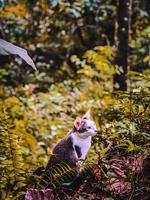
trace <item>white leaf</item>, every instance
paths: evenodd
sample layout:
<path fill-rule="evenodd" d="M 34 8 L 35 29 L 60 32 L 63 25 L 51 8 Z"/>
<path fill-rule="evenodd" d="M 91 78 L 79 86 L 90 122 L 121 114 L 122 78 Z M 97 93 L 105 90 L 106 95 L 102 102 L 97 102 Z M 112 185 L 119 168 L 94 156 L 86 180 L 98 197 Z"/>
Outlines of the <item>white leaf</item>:
<path fill-rule="evenodd" d="M 12 54 L 20 56 L 21 58 L 35 70 L 37 70 L 33 61 L 29 55 L 28 54 L 26 50 L 15 45 L 2 39 L 0 39 L 0 54 L 3 55 L 7 55 Z"/>

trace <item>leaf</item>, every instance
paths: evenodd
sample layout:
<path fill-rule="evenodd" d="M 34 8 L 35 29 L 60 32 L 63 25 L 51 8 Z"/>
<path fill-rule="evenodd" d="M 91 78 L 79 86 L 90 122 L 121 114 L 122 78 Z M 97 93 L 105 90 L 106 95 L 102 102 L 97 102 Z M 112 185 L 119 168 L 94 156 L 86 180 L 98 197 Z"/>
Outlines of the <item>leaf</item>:
<path fill-rule="evenodd" d="M 30 146 L 33 152 L 34 151 L 35 151 L 37 147 L 37 142 L 36 138 L 32 135 L 28 133 L 25 133 L 25 138 L 27 142 Z"/>
<path fill-rule="evenodd" d="M 101 154 L 103 158 L 109 150 L 112 144 L 110 142 L 107 147 L 102 149 L 101 150 Z"/>
<path fill-rule="evenodd" d="M 150 55 L 148 55 L 144 58 L 144 62 L 146 62 L 150 63 Z"/>
<path fill-rule="evenodd" d="M 52 190 L 50 189 L 36 190 L 38 189 L 28 189 L 25 196 L 25 200 L 32 200 L 30 199 L 35 200 L 37 199 L 37 196 L 39 200 L 43 200 L 41 199 L 45 200 L 47 199 L 48 200 L 54 200 L 56 199 L 54 195 Z"/>
<path fill-rule="evenodd" d="M 7 55 L 12 54 L 20 56 L 21 58 L 35 70 L 37 70 L 33 61 L 29 55 L 28 54 L 26 50 L 15 45 L 2 39 L 0 39 L 0 54 L 3 55 Z"/>

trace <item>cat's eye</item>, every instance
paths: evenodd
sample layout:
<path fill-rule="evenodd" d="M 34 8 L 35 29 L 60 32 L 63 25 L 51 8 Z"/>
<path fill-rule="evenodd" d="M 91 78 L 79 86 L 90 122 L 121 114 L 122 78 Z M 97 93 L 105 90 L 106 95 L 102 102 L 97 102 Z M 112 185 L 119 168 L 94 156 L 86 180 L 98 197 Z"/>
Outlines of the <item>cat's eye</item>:
<path fill-rule="evenodd" d="M 90 129 L 92 127 L 89 126 L 86 128 Z"/>

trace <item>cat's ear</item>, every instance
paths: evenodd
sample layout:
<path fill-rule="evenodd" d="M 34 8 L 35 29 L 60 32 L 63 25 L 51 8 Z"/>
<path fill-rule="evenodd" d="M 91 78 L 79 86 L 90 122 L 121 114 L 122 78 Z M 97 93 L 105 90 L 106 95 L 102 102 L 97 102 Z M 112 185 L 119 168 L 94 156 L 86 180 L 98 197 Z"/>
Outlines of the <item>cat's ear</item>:
<path fill-rule="evenodd" d="M 81 123 L 82 119 L 78 117 L 77 117 L 75 121 L 74 122 L 74 126 L 78 131 L 80 129 L 81 125 Z"/>
<path fill-rule="evenodd" d="M 86 112 L 84 116 L 81 118 L 85 119 L 88 119 L 89 121 L 90 117 L 90 111 L 89 111 L 87 112 Z"/>

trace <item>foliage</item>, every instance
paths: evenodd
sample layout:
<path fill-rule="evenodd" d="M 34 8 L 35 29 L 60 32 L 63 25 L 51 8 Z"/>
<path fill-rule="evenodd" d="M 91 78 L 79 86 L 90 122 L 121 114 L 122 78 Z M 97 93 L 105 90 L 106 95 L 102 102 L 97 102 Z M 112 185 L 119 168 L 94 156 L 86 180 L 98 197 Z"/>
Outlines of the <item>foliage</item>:
<path fill-rule="evenodd" d="M 18 133 L 14 123 L 13 124 L 12 120 L 5 109 L 6 108 L 2 108 L 0 122 L 1 126 L 0 127 L 1 128 L 0 135 L 0 142 L 1 140 L 0 147 L 0 153 L 1 162 L 0 166 L 1 170 L 1 177 L 0 182 L 1 180 L 1 186 L 2 198 L 7 199 L 7 197 L 12 197 L 12 195 L 16 196 L 17 198 L 19 188 L 21 188 L 25 186 L 25 171 L 23 170 L 24 164 L 21 147 L 21 139 Z M 13 195 L 11 192 L 12 188 L 13 190 Z"/>
<path fill-rule="evenodd" d="M 113 93 L 112 88 L 112 77 L 115 70 L 121 70 L 114 67 L 111 63 L 113 52 L 110 47 L 97 47 L 88 51 L 80 59 L 75 55 L 71 57 L 71 61 L 78 67 L 77 80 L 70 79 L 70 81 L 65 81 L 61 83 L 51 85 L 48 92 L 38 92 L 38 85 L 28 84 L 24 88 L 20 87 L 9 90 L 6 88 L 1 90 L 1 96 L 2 98 L 0 103 L 9 114 L 10 122 L 16 125 L 11 128 L 7 127 L 8 131 L 13 131 L 13 135 L 18 134 L 17 138 L 21 137 L 22 142 L 16 145 L 17 151 L 21 150 L 23 159 L 21 162 L 24 166 L 24 172 L 27 179 L 37 167 L 46 165 L 48 161 L 52 146 L 60 138 L 64 137 L 71 127 L 75 116 L 83 114 L 87 108 L 91 107 L 93 116 L 99 130 L 98 136 L 93 140 L 93 146 L 90 151 L 85 166 L 89 166 L 90 162 L 99 162 L 97 170 L 102 172 L 92 175 L 95 177 L 91 186 L 94 195 L 98 195 L 95 191 L 95 184 L 100 181 L 100 191 L 108 192 L 111 196 L 122 195 L 121 190 L 118 195 L 117 187 L 122 188 L 126 195 L 134 186 L 131 184 L 136 176 L 135 170 L 132 172 L 131 168 L 136 162 L 132 161 L 134 157 L 138 159 L 142 156 L 148 155 L 149 137 L 149 78 L 145 70 L 145 74 L 141 74 L 130 72 L 129 76 L 132 81 L 131 87 L 131 91 L 122 93 Z M 60 180 L 63 180 L 63 174 L 68 176 L 61 166 L 58 167 L 59 173 Z M 130 167 L 126 170 L 131 170 L 128 176 L 123 175 L 127 173 L 123 169 L 127 164 L 124 163 L 130 163 Z M 91 70 L 91 74 L 87 73 L 86 69 L 87 65 Z M 113 169 L 118 168 L 118 172 L 113 172 L 110 166 L 114 166 Z M 117 161 L 113 164 L 115 156 L 120 156 Z M 92 195 L 86 187 L 83 191 Z M 13 194 L 14 188 L 11 189 L 9 199 Z M 29 186 L 26 181 L 21 180 L 21 184 L 25 183 Z M 8 171 L 6 178 L 12 173 Z M 51 171 L 51 175 L 55 177 L 55 173 Z M 86 197 L 81 191 L 80 196 Z M 100 68 L 101 65 L 105 65 L 105 68 Z M 4 155 L 2 153 L 2 159 L 5 159 Z M 16 151 L 13 152 L 14 156 L 16 156 Z M 46 183 L 49 185 L 51 181 L 50 180 Z M 7 119 L 7 125 L 9 124 L 9 119 Z M 2 186 L 5 188 L 7 182 Z M 1 141 L 5 142 L 4 137 Z M 20 177 L 19 172 L 16 176 Z M 120 184 L 120 175 L 122 181 Z M 14 93 L 17 97 L 12 96 Z M 6 127 L 2 124 L 3 129 Z M 45 178 L 40 179 L 42 182 Z M 55 181 L 51 182 L 55 185 Z M 128 187 L 126 191 L 124 187 Z M 7 159 L 11 160 L 9 156 Z M 46 187 L 41 186 L 42 189 Z M 142 163 L 143 161 L 138 161 Z M 117 178 L 115 174 L 117 173 Z"/>
<path fill-rule="evenodd" d="M 80 56 L 87 50 L 92 49 L 96 46 L 110 45 L 114 45 L 113 32 L 114 34 L 114 23 L 116 8 L 116 6 L 114 2 L 110 0 L 104 0 L 100 1 L 94 0 L 72 1 L 42 0 L 35 1 L 17 0 L 13 1 L 9 0 L 4 3 L 0 15 L 0 25 L 1 29 L 0 34 L 4 39 L 20 46 L 28 50 L 36 65 L 39 71 L 35 77 L 32 73 L 32 70 L 24 67 L 19 67 L 25 64 L 21 60 L 17 58 L 8 65 L 5 71 L 2 65 L 1 68 L 3 69 L 2 80 L 4 76 L 3 84 L 4 83 L 7 78 L 7 84 L 15 86 L 21 83 L 23 84 L 31 82 L 34 83 L 40 82 L 42 90 L 46 90 L 53 81 L 61 82 L 63 80 L 68 79 L 73 76 L 76 76 L 76 68 L 70 62 L 70 57 L 74 54 Z M 148 22 L 149 12 L 149 5 L 147 0 L 141 1 L 143 2 L 137 1 L 133 2 L 133 13 L 132 32 L 129 45 L 130 45 L 130 58 L 129 58 L 132 69 L 140 70 L 142 67 L 147 68 L 146 56 L 148 56 L 149 46 L 149 26 Z M 5 64 L 10 63 L 6 58 Z"/>
<path fill-rule="evenodd" d="M 34 185 L 31 178 L 31 185 L 29 185 L 29 189 L 30 188 L 42 189 L 50 187 L 54 189 L 61 186 L 60 185 L 64 182 L 69 182 L 74 179 L 77 173 L 77 168 L 72 168 L 67 165 L 64 163 L 59 163 L 61 164 L 56 164 L 56 165 L 51 167 L 45 171 L 38 177 L 33 177 L 35 178 L 35 182 Z"/>
<path fill-rule="evenodd" d="M 33 189 L 29 189 L 31 190 L 28 190 L 26 195 L 26 199 L 31 200 L 29 199 L 36 200 L 37 198 L 37 196 L 39 200 L 55 200 L 56 199 L 54 195 L 52 190 L 51 189 L 41 190 Z"/>
<path fill-rule="evenodd" d="M 137 71 L 141 71 L 145 68 L 146 70 L 147 66 L 147 52 L 149 52 L 149 37 L 150 31 L 149 20 L 149 8 L 146 6 L 148 5 L 148 1 L 142 1 L 144 2 L 138 1 L 133 1 L 133 6 L 132 23 L 131 36 L 129 45 L 130 47 L 130 62 L 132 66 L 132 70 L 136 69 Z M 143 7 L 141 7 L 141 4 L 143 4 Z M 144 9 L 147 8 L 148 8 L 148 9 Z"/>
<path fill-rule="evenodd" d="M 27 188 L 27 196 L 43 194 L 50 194 L 57 199 L 63 194 L 65 199 L 136 199 L 147 198 L 149 190 L 149 173 L 147 169 L 149 165 L 150 123 L 150 104 L 149 49 L 149 26 L 148 22 L 149 12 L 149 5 L 146 0 L 142 1 L 133 1 L 133 9 L 130 40 L 130 54 L 129 58 L 131 71 L 127 74 L 128 90 L 123 92 L 113 92 L 113 73 L 121 73 L 122 69 L 112 63 L 116 52 L 113 46 L 114 19 L 116 10 L 116 6 L 113 1 L 108 0 L 96 1 L 98 0 L 68 1 L 63 0 L 13 1 L 0 1 L 0 37 L 28 50 L 39 71 L 33 73 L 32 69 L 27 68 L 18 57 L 0 57 L 0 173 L 0 199 L 12 200 L 21 198 Z M 64 178 L 72 178 L 75 172 L 67 166 L 55 166 L 55 170 L 49 171 L 50 175 L 47 181 L 47 175 L 36 176 L 34 172 L 38 168 L 44 169 L 51 155 L 52 148 L 59 139 L 63 138 L 72 127 L 74 118 L 81 115 L 90 108 L 98 130 L 97 136 L 93 138 L 93 142 L 84 165 L 85 169 L 92 166 L 93 171 L 85 180 L 71 195 L 58 189 Z M 42 183 L 46 178 L 46 186 Z"/>

